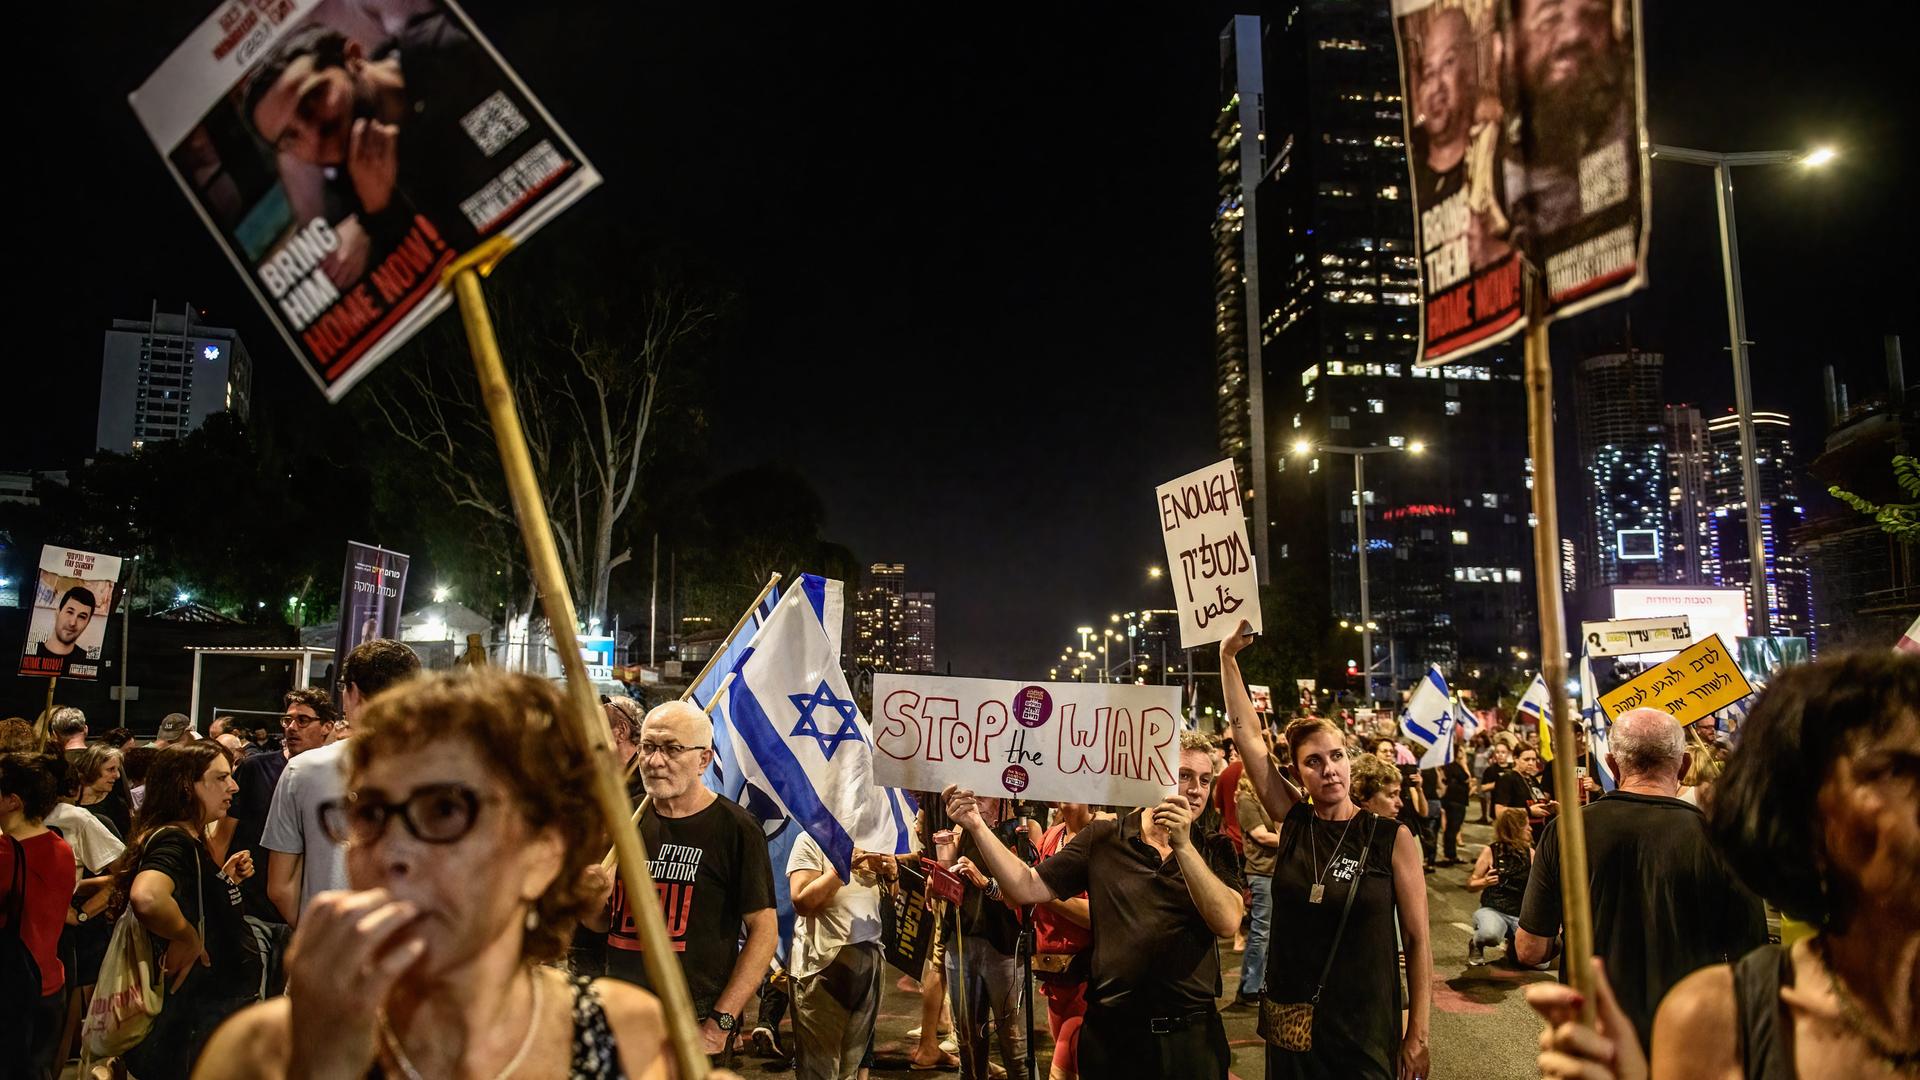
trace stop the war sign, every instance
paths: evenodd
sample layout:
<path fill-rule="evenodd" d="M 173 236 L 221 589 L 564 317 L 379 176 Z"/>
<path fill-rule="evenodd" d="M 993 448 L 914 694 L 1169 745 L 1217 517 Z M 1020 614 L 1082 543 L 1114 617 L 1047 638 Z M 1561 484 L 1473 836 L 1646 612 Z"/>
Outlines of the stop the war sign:
<path fill-rule="evenodd" d="M 874 781 L 882 786 L 937 792 L 950 783 L 971 789 L 984 796 L 1131 806 L 1155 805 L 1175 789 L 1181 724 L 1179 687 L 1114 684 L 1042 683 L 878 673 L 873 686 Z"/>

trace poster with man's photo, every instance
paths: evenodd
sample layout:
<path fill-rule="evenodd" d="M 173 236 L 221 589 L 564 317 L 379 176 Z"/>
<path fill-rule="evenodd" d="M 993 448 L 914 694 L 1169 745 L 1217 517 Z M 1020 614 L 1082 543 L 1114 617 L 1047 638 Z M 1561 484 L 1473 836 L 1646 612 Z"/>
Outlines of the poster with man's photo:
<path fill-rule="evenodd" d="M 340 613 L 335 646 L 335 669 L 356 646 L 378 638 L 400 640 L 402 613 L 409 559 L 405 554 L 358 542 L 349 542 L 340 596 Z"/>
<path fill-rule="evenodd" d="M 599 183 L 600 177 L 506 63 L 451 0 L 225 0 L 129 99 L 173 175 L 316 384 L 334 401 L 449 305 L 440 275 L 459 255 L 498 235 L 519 242 Z"/>
<path fill-rule="evenodd" d="M 1637 0 L 1392 0 L 1401 63 L 1406 140 L 1423 299 L 1420 365 L 1445 364 L 1512 336 L 1523 328 L 1525 266 L 1543 275 L 1547 317 L 1571 315 L 1628 294 L 1644 284 L 1649 194 Z"/>
<path fill-rule="evenodd" d="M 49 545 L 43 548 L 35 583 L 34 598 L 19 671 L 20 675 L 92 680 L 98 679 L 107 623 L 114 607 L 122 558 Z"/>

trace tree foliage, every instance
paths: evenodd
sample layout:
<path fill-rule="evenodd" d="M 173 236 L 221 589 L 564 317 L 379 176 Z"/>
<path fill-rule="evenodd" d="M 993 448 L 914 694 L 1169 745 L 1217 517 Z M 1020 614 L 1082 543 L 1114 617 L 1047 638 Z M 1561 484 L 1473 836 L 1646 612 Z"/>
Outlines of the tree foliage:
<path fill-rule="evenodd" d="M 1836 485 L 1829 487 L 1829 493 L 1858 512 L 1873 518 L 1881 530 L 1904 541 L 1920 540 L 1920 460 L 1908 455 L 1895 455 L 1892 460 L 1892 469 L 1895 482 L 1908 499 L 1904 502 L 1876 503 Z"/>

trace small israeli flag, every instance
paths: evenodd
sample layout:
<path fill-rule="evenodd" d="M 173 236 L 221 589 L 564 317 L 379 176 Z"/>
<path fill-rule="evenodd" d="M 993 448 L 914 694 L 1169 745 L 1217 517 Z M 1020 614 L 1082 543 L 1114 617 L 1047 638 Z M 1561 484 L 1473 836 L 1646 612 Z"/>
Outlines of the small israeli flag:
<path fill-rule="evenodd" d="M 1605 759 L 1610 750 L 1610 735 L 1611 721 L 1600 706 L 1590 657 L 1583 652 L 1580 661 L 1580 696 L 1579 700 L 1580 718 L 1587 732 L 1591 775 L 1606 793 L 1611 793 L 1617 788 L 1617 780 L 1608 767 Z"/>
<path fill-rule="evenodd" d="M 1400 717 L 1401 731 L 1422 749 L 1419 764 L 1420 769 L 1438 767 L 1452 760 L 1452 732 L 1456 722 L 1450 692 L 1444 678 L 1438 669 L 1432 666 L 1413 691 Z"/>

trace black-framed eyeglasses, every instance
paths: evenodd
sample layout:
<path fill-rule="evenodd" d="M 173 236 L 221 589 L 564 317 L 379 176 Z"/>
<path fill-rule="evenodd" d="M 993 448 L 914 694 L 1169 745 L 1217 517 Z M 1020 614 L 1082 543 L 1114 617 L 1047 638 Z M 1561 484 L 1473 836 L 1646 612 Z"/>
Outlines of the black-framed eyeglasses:
<path fill-rule="evenodd" d="M 481 805 L 498 800 L 499 796 L 483 796 L 463 784 L 433 784 L 414 789 L 401 802 L 387 802 L 365 792 L 354 792 L 341 799 L 328 800 L 319 806 L 319 819 L 323 830 L 334 843 L 372 844 L 383 836 L 392 818 L 399 817 L 412 837 L 427 843 L 450 844 L 461 839 L 474 827 Z"/>
<path fill-rule="evenodd" d="M 707 745 L 687 746 L 675 743 L 665 743 L 643 742 L 638 745 L 639 754 L 644 759 L 659 753 L 670 760 L 675 759 L 689 752 L 708 749 Z"/>
<path fill-rule="evenodd" d="M 317 716 L 309 716 L 287 713 L 280 717 L 281 726 L 285 729 L 319 723 L 328 723 L 333 722 L 324 717 Z"/>

